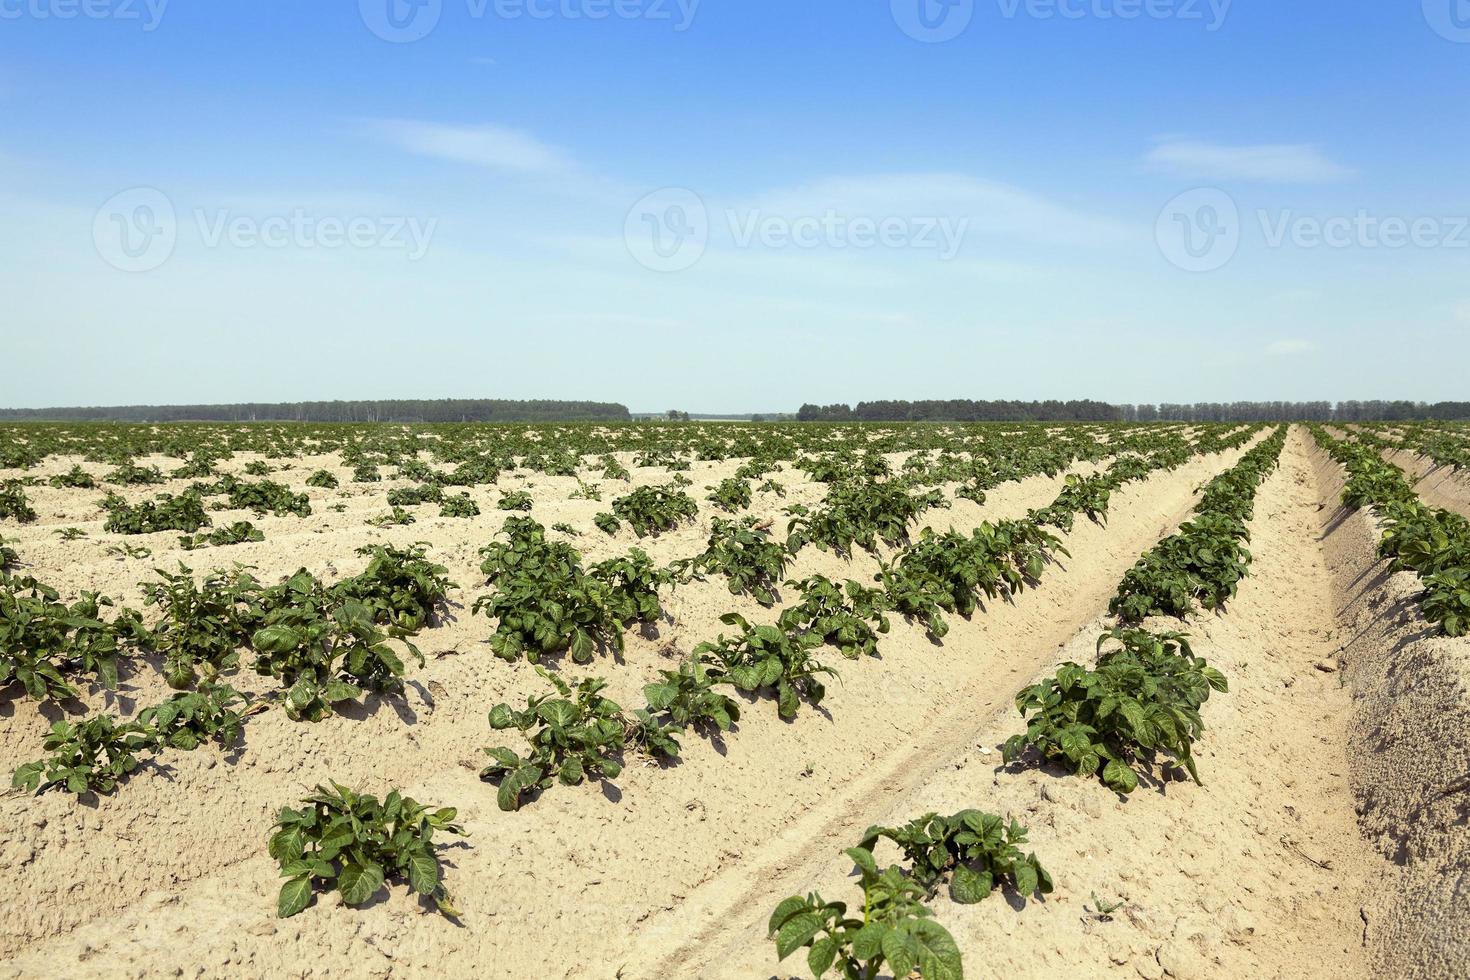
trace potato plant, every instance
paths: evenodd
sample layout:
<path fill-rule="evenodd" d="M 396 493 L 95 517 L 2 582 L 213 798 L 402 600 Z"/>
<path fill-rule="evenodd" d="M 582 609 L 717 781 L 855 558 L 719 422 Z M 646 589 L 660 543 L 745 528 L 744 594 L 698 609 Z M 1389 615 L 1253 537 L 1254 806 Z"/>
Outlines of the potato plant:
<path fill-rule="evenodd" d="M 35 701 L 64 700 L 77 696 L 65 677 L 77 673 L 88 673 L 99 686 L 112 690 L 118 686 L 118 659 L 123 645 L 137 641 L 142 631 L 136 613 L 124 611 L 111 625 L 100 618 L 102 608 L 113 606 L 111 598 L 84 591 L 79 601 L 69 606 L 61 602 L 57 591 L 31 578 L 0 580 L 0 688 L 17 681 Z"/>
<path fill-rule="evenodd" d="M 886 613 L 888 600 L 882 590 L 867 587 L 849 579 L 843 588 L 820 574 L 801 581 L 790 581 L 787 585 L 801 594 L 801 603 L 781 610 L 778 627 L 788 632 L 805 631 L 821 637 L 823 642 L 836 647 L 848 659 L 877 655 L 877 638 L 889 632 L 891 625 Z"/>
<path fill-rule="evenodd" d="M 527 796 L 550 788 L 553 784 L 578 785 L 588 778 L 615 779 L 623 771 L 620 756 L 625 744 L 627 724 L 618 705 L 600 694 L 608 685 L 600 679 L 585 679 L 575 688 L 539 667 L 536 672 L 555 688 L 556 696 L 531 696 L 524 710 L 517 710 L 502 702 L 490 712 L 490 725 L 495 731 L 520 730 L 531 747 L 524 759 L 510 748 L 498 747 L 484 749 L 493 761 L 481 771 L 481 778 L 499 785 L 497 804 L 502 811 L 517 811 Z"/>
<path fill-rule="evenodd" d="M 433 616 L 447 607 L 449 590 L 459 587 L 448 579 L 447 568 L 427 559 L 427 545 L 420 543 L 404 549 L 386 545 L 369 545 L 358 549 L 357 554 L 371 559 L 363 572 L 340 582 L 331 590 L 335 596 L 360 602 L 369 610 L 374 623 L 389 627 L 393 635 L 413 635 L 429 625 Z"/>
<path fill-rule="evenodd" d="M 420 486 L 397 488 L 389 491 L 386 502 L 392 507 L 404 507 L 415 506 L 427 503 L 441 504 L 444 499 L 444 493 L 442 487 L 430 484 L 418 485 Z"/>
<path fill-rule="evenodd" d="M 694 650 L 694 656 L 714 669 L 715 676 L 732 684 L 739 690 L 751 693 L 768 690 L 775 694 L 780 717 L 789 720 L 796 717 L 802 700 L 817 708 L 825 696 L 825 687 L 820 679 L 824 676 L 837 676 L 836 671 L 823 665 L 810 652 L 822 643 L 822 638 L 812 633 L 792 633 L 769 625 L 753 625 L 736 612 L 721 616 L 721 622 L 741 631 L 731 638 L 721 634 L 716 641 L 700 643 Z"/>
<path fill-rule="evenodd" d="M 772 606 L 776 600 L 775 587 L 791 559 L 785 547 L 771 538 L 768 526 L 749 516 L 739 522 L 715 517 L 705 551 L 696 561 L 696 566 L 706 572 L 725 575 L 731 595 L 749 594 L 764 606 Z"/>
<path fill-rule="evenodd" d="M 789 516 L 787 548 L 794 554 L 810 542 L 823 551 L 831 550 L 842 556 L 850 555 L 855 544 L 872 554 L 877 552 L 879 539 L 890 546 L 907 542 L 910 524 L 930 508 L 949 506 L 937 489 L 911 495 L 903 481 L 848 480 L 831 485 L 822 504 L 814 509 L 799 504 L 786 508 Z"/>
<path fill-rule="evenodd" d="M 1044 758 L 1065 762 L 1080 776 L 1100 775 L 1105 785 L 1127 795 L 1138 786 L 1140 769 L 1151 766 L 1160 753 L 1173 758 L 1200 782 L 1191 747 L 1205 729 L 1199 710 L 1212 691 L 1227 692 L 1225 676 L 1192 653 L 1186 635 L 1175 633 L 1154 634 L 1144 630 L 1117 628 L 1099 638 L 1098 647 L 1116 646 L 1101 654 L 1092 670 L 1069 662 L 1058 669 L 1056 676 L 1021 691 L 1016 698 L 1017 709 L 1028 722 L 1027 732 L 1010 737 L 1003 748 L 1006 762 L 1017 760 L 1027 749 L 1034 749 Z"/>
<path fill-rule="evenodd" d="M 19 481 L 9 480 L 0 485 L 0 519 L 11 519 L 23 524 L 35 522 L 37 515 Z"/>
<path fill-rule="evenodd" d="M 145 709 L 138 714 L 137 723 L 153 737 L 157 744 L 191 752 L 206 741 L 213 741 L 226 750 L 238 743 L 245 717 L 265 708 L 264 704 L 251 706 L 245 696 L 226 684 L 206 681 L 194 691 L 177 694 L 162 703 Z"/>
<path fill-rule="evenodd" d="M 872 852 L 881 838 L 894 842 L 903 854 L 912 880 L 923 886 L 930 898 L 948 878 L 949 897 L 958 904 L 974 904 L 989 896 L 994 889 L 1008 883 L 1020 897 L 1052 893 L 1053 881 L 1034 854 L 1023 854 L 1019 845 L 1027 842 L 1027 830 L 1013 819 L 1008 825 L 1001 817 L 975 810 L 967 810 L 945 817 L 930 812 L 898 828 L 877 826 L 869 827 L 859 847 Z"/>
<path fill-rule="evenodd" d="M 476 600 L 473 613 L 484 613 L 498 624 L 489 645 L 501 659 L 538 661 L 542 656 L 566 652 L 578 663 L 590 662 L 597 648 L 624 649 L 623 630 L 637 622 L 653 622 L 661 613 L 657 588 L 671 580 L 667 572 L 655 568 L 645 553 L 635 549 L 625 558 L 605 561 L 589 571 L 583 570 L 580 554 L 566 542 L 547 540 L 544 527 L 530 518 L 510 518 L 503 527 L 508 541 L 493 543 L 482 550 L 482 570 L 495 591 Z"/>
<path fill-rule="evenodd" d="M 456 495 L 446 496 L 440 504 L 440 517 L 447 518 L 470 518 L 479 516 L 481 512 L 477 503 L 466 493 L 461 493 Z"/>
<path fill-rule="evenodd" d="M 95 478 L 89 473 L 78 465 L 74 465 L 68 472 L 52 476 L 48 481 L 49 486 L 54 488 L 81 489 L 95 489 L 97 485 Z"/>
<path fill-rule="evenodd" d="M 241 521 L 216 529 L 210 533 L 181 536 L 178 541 L 182 550 L 196 550 L 207 547 L 223 547 L 242 543 L 261 542 L 265 540 L 264 533 L 248 521 Z"/>
<path fill-rule="evenodd" d="M 417 521 L 414 515 L 401 507 L 393 507 L 388 513 L 369 518 L 366 523 L 381 528 L 411 525 Z"/>
<path fill-rule="evenodd" d="M 731 478 L 720 482 L 706 498 L 721 509 L 732 513 L 749 508 L 752 501 L 752 493 L 750 485 L 746 480 Z"/>
<path fill-rule="evenodd" d="M 394 693 L 401 692 L 405 666 L 375 624 L 375 608 L 363 602 L 335 594 L 303 570 L 282 585 L 266 591 L 262 599 L 268 611 L 250 639 L 255 653 L 254 669 L 258 674 L 275 677 L 287 688 L 285 699 L 286 714 L 293 720 L 320 721 L 333 713 L 335 704 L 360 698 L 368 690 Z M 401 641 L 422 667 L 423 656 L 411 642 Z"/>
<path fill-rule="evenodd" d="M 359 793 L 335 782 L 306 797 L 299 808 L 282 807 L 268 843 L 268 853 L 278 864 L 284 881 L 277 899 L 277 916 L 285 919 L 306 909 L 317 891 L 339 891 L 344 905 L 362 906 L 373 898 L 387 881 L 405 881 L 414 893 L 434 902 L 440 912 L 455 919 L 459 916 L 442 881 L 442 870 L 434 839 L 436 834 L 467 836 L 454 808 L 433 809 L 393 790 L 380 802 L 375 796 Z"/>
<path fill-rule="evenodd" d="M 515 511 L 530 512 L 533 507 L 533 501 L 531 495 L 525 491 L 514 491 L 503 495 L 497 502 L 497 508 L 504 511 Z"/>
<path fill-rule="evenodd" d="M 239 665 L 239 648 L 247 642 L 262 612 L 256 602 L 262 587 L 245 569 L 237 566 L 233 572 L 215 571 L 196 583 L 191 569 L 180 564 L 177 574 L 156 570 L 161 580 L 143 584 L 145 604 L 157 607 L 162 615 L 146 638 L 147 646 L 162 656 L 165 678 L 170 687 L 182 691 L 195 685 L 201 666 L 216 674 Z"/>
<path fill-rule="evenodd" d="M 44 742 L 44 749 L 52 754 L 46 759 L 20 765 L 12 775 L 12 787 L 29 792 L 44 792 L 53 788 L 61 788 L 75 795 L 91 792 L 109 794 L 115 791 L 120 781 L 138 768 L 142 761 L 138 755 L 154 748 L 154 738 L 148 731 L 136 723 L 119 723 L 109 716 L 97 715 L 77 723 L 61 720 L 54 722 Z"/>
<path fill-rule="evenodd" d="M 187 492 L 181 495 L 160 494 L 156 498 L 131 505 L 121 496 L 110 493 L 100 504 L 108 513 L 103 529 L 109 532 L 132 535 L 171 530 L 183 531 L 191 534 L 212 523 L 204 510 L 202 499 L 197 493 Z"/>
<path fill-rule="evenodd" d="M 636 534 L 640 537 L 671 531 L 686 520 L 691 520 L 698 515 L 697 505 L 686 493 L 667 487 L 641 487 L 629 494 L 615 499 L 613 503 L 613 515 L 631 526 Z"/>
<path fill-rule="evenodd" d="M 155 485 L 164 483 L 166 478 L 157 466 L 139 467 L 131 460 L 125 460 L 116 469 L 104 475 L 103 480 L 108 483 L 125 486 L 142 485 Z"/>
<path fill-rule="evenodd" d="M 659 671 L 661 679 L 643 687 L 649 713 L 665 715 L 671 727 L 680 730 L 691 729 L 708 733 L 731 731 L 740 716 L 739 706 L 733 699 L 715 690 L 716 681 L 707 665 L 693 659 L 682 661 L 677 671 Z"/>
<path fill-rule="evenodd" d="M 776 944 L 777 959 L 783 961 L 798 950 L 807 949 L 807 968 L 818 979 L 833 970 L 844 980 L 876 980 L 880 973 L 904 979 L 916 973 L 924 980 L 963 980 L 962 956 L 951 934 L 931 918 L 933 914 L 923 903 L 924 889 L 895 866 L 880 870 L 871 851 L 854 847 L 844 852 L 857 867 L 862 895 L 861 918 L 850 916 L 846 903 L 825 901 L 818 893 L 787 898 L 777 906 L 768 923 L 768 934 Z"/>

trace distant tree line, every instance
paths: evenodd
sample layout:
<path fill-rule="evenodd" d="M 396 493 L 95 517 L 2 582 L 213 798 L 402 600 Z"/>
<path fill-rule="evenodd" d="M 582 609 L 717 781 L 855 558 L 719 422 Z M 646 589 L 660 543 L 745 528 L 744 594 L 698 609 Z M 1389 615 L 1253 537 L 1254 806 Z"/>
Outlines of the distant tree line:
<path fill-rule="evenodd" d="M 986 421 L 1039 422 L 1090 421 L 1116 421 L 1123 417 L 1118 407 L 1095 401 L 1003 401 L 939 400 L 933 401 L 886 401 L 860 402 L 854 408 L 844 404 L 821 406 L 809 404 L 802 406 L 797 415 L 799 421 L 841 422 L 846 421 L 867 421 L 884 422 L 907 421 L 979 422 Z"/>
<path fill-rule="evenodd" d="M 627 406 L 610 403 L 541 400 L 521 401 L 478 399 L 446 399 L 442 400 L 401 400 L 333 401 L 207 405 L 94 407 L 30 409 L 0 409 L 0 420 L 110 421 L 125 422 L 211 421 L 218 422 L 287 421 L 326 423 L 417 422 L 426 423 L 490 422 L 631 421 Z"/>
<path fill-rule="evenodd" d="M 993 401 L 949 400 L 941 401 L 880 401 L 820 406 L 804 404 L 796 417 L 800 421 L 827 422 L 867 421 L 874 422 L 1066 422 L 1070 421 L 1191 422 L 1240 422 L 1299 421 L 1348 422 L 1470 419 L 1470 402 L 1352 401 L 1272 402 L 1112 405 L 1091 400 L 1055 401 Z"/>
<path fill-rule="evenodd" d="M 1470 402 L 1445 402 L 1433 403 L 1373 400 L 1374 401 L 1252 402 L 1140 405 L 1121 405 L 1121 417 L 1127 421 L 1237 422 L 1278 421 L 1357 422 L 1427 420 L 1445 421 L 1470 419 Z"/>

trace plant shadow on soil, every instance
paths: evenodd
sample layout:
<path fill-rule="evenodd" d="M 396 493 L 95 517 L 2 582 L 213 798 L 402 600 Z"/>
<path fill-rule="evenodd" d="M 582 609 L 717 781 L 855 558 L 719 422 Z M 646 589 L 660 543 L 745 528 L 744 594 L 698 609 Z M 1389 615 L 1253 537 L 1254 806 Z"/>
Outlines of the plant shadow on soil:
<path fill-rule="evenodd" d="M 1085 779 L 1095 780 L 1102 786 L 1100 776 L 1081 776 L 1073 770 L 1055 761 L 1043 758 L 1036 750 L 1028 748 L 1021 756 L 1009 763 L 1003 763 L 993 769 L 996 774 L 1020 775 L 1030 770 L 1059 781 Z M 1192 781 L 1183 768 L 1166 762 L 1150 764 L 1140 773 L 1138 767 L 1133 768 L 1141 788 L 1149 789 L 1167 798 L 1170 783 Z M 1118 802 L 1127 803 L 1132 795 L 1113 791 Z M 999 752 L 1003 751 L 1003 745 L 998 745 L 994 748 Z"/>
<path fill-rule="evenodd" d="M 393 694 L 376 692 L 368 692 L 361 701 L 347 701 L 339 702 L 333 706 L 335 714 L 352 721 L 359 722 L 368 720 L 376 716 L 384 706 L 390 707 L 404 724 L 411 725 L 417 723 L 418 717 L 402 693 Z"/>

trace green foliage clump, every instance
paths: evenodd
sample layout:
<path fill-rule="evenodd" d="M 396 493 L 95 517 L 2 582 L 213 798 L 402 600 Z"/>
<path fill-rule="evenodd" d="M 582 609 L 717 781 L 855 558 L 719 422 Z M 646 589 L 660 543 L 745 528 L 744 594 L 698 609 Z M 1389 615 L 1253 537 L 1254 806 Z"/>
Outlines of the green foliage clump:
<path fill-rule="evenodd" d="M 58 592 L 30 577 L 0 580 L 0 688 L 18 681 L 32 700 L 63 700 L 77 696 L 65 677 L 80 671 L 91 675 L 98 684 L 112 691 L 118 684 L 118 658 L 123 644 L 136 641 L 142 630 L 136 613 L 124 610 L 111 624 L 100 619 L 102 609 L 113 605 L 111 598 L 85 591 L 79 601 L 68 606 L 60 601 Z"/>
<path fill-rule="evenodd" d="M 748 481 L 740 479 L 730 478 L 721 481 L 706 498 L 720 508 L 730 512 L 734 512 L 749 508 L 752 501 L 752 491 Z"/>
<path fill-rule="evenodd" d="M 525 491 L 515 491 L 504 494 L 497 502 L 497 508 L 504 511 L 515 511 L 530 512 L 533 507 L 533 501 L 531 495 Z"/>
<path fill-rule="evenodd" d="M 19 481 L 9 480 L 0 485 L 0 519 L 12 519 L 22 524 L 35 522 L 37 515 Z"/>
<path fill-rule="evenodd" d="M 47 481 L 52 488 L 88 489 L 94 489 L 97 485 L 95 478 L 78 465 L 73 465 L 72 469 L 66 473 L 53 476 Z"/>
<path fill-rule="evenodd" d="M 575 662 L 588 663 L 598 647 L 624 650 L 623 630 L 637 622 L 654 622 L 662 612 L 657 589 L 672 580 L 669 572 L 655 568 L 645 553 L 635 549 L 624 558 L 610 560 L 584 571 L 580 554 L 566 542 L 547 540 L 544 527 L 531 518 L 509 518 L 502 529 L 509 539 L 482 548 L 482 570 L 496 591 L 475 601 L 473 610 L 498 622 L 490 643 L 494 653 L 505 660 L 525 658 L 536 664 L 542 656 L 568 651 Z"/>
<path fill-rule="evenodd" d="M 319 721 L 333 713 L 335 703 L 359 699 L 366 691 L 401 692 L 405 666 L 375 624 L 376 608 L 358 600 L 338 596 L 303 570 L 281 585 L 263 593 L 264 616 L 251 638 L 257 673 L 277 678 L 286 687 L 285 710 L 292 720 Z M 402 642 L 422 666 L 424 659 L 412 642 Z"/>
<path fill-rule="evenodd" d="M 801 602 L 782 610 L 778 624 L 782 630 L 809 632 L 822 638 L 823 642 L 837 647 L 845 658 L 854 659 L 864 655 L 876 656 L 878 635 L 889 633 L 891 625 L 886 613 L 888 599 L 881 590 L 870 588 L 851 580 L 841 587 L 824 576 L 814 575 L 804 580 L 788 582 L 787 586 L 801 592 Z"/>
<path fill-rule="evenodd" d="M 442 501 L 440 507 L 440 517 L 447 518 L 472 518 L 480 515 L 481 511 L 476 502 L 466 493 L 445 497 Z"/>
<path fill-rule="evenodd" d="M 19 766 L 12 775 L 12 787 L 31 792 L 43 792 L 52 788 L 62 788 L 76 796 L 89 792 L 109 794 L 115 791 L 120 781 L 138 768 L 142 761 L 138 755 L 154 748 L 154 740 L 147 730 L 135 723 L 119 723 L 109 716 L 97 715 L 77 723 L 60 720 L 54 722 L 44 742 L 44 749 L 52 754 L 46 759 Z"/>
<path fill-rule="evenodd" d="M 1053 892 L 1053 880 L 1034 854 L 1023 854 L 1019 846 L 1027 842 L 1027 830 L 1013 819 L 1008 825 L 1001 817 L 971 809 L 945 817 L 931 812 L 898 828 L 870 826 L 860 846 L 871 852 L 880 839 L 888 839 L 898 846 L 909 864 L 910 877 L 932 897 L 948 878 L 950 899 L 959 904 L 975 904 L 989 896 L 994 889 L 1008 883 L 1020 897 Z"/>
<path fill-rule="evenodd" d="M 706 572 L 722 574 L 726 577 L 731 594 L 749 594 L 763 605 L 770 606 L 775 602 L 774 588 L 790 561 L 790 555 L 783 545 L 771 539 L 768 524 L 749 516 L 740 521 L 714 518 L 706 550 L 694 563 Z"/>
<path fill-rule="evenodd" d="M 1099 638 L 1098 649 L 1113 643 L 1117 647 L 1102 654 L 1092 670 L 1070 662 L 1059 668 L 1055 676 L 1018 693 L 1015 704 L 1028 723 L 1027 732 L 1011 737 L 1004 746 L 1004 759 L 1014 762 L 1028 747 L 1048 759 L 1064 760 L 1080 776 L 1100 774 L 1104 783 L 1120 793 L 1131 793 L 1138 785 L 1140 768 L 1151 766 L 1159 754 L 1173 757 L 1199 782 L 1191 747 L 1205 729 L 1199 710 L 1212 691 L 1226 692 L 1226 678 L 1193 653 L 1184 634 L 1118 628 Z"/>
<path fill-rule="evenodd" d="M 849 915 L 846 903 L 825 901 L 819 893 L 787 898 L 778 905 L 769 920 L 768 935 L 776 943 L 778 960 L 784 960 L 799 949 L 807 949 L 807 967 L 817 979 L 834 969 L 843 980 L 875 980 L 881 973 L 906 979 L 916 972 L 924 980 L 962 980 L 962 956 L 951 934 L 933 919 L 933 912 L 924 905 L 924 887 L 907 877 L 897 865 L 880 870 L 871 851 L 853 847 L 844 852 L 858 869 L 862 897 L 861 918 Z"/>
<path fill-rule="evenodd" d="M 612 513 L 617 518 L 628 523 L 639 537 L 654 535 L 672 530 L 686 520 L 691 520 L 697 516 L 698 508 L 693 499 L 682 491 L 666 487 L 648 487 L 639 487 L 629 494 L 614 500 Z"/>
<path fill-rule="evenodd" d="M 174 530 L 186 532 L 191 534 L 212 523 L 205 513 L 201 496 L 193 492 L 186 492 L 176 497 L 169 494 L 160 494 L 156 498 L 131 505 L 119 495 L 110 493 L 101 503 L 108 515 L 103 528 L 108 532 L 132 535 Z"/>
<path fill-rule="evenodd" d="M 619 757 L 626 740 L 626 724 L 619 705 L 599 693 L 608 685 L 600 679 L 586 679 L 575 688 L 539 667 L 536 672 L 554 686 L 557 695 L 532 695 L 523 711 L 499 704 L 490 713 L 490 726 L 497 731 L 518 729 L 532 746 L 524 759 L 508 747 L 486 748 L 486 752 L 493 760 L 481 773 L 481 778 L 498 784 L 498 806 L 505 811 L 518 810 L 526 796 L 549 788 L 556 783 L 576 786 L 588 778 L 616 779 L 623 769 Z"/>
<path fill-rule="evenodd" d="M 394 790 L 382 801 L 334 782 L 305 798 L 300 809 L 282 808 L 269 841 L 268 853 L 278 864 L 285 881 L 277 899 L 277 915 L 284 919 L 305 910 L 316 891 L 339 891 L 344 904 L 357 907 L 366 904 L 388 880 L 406 881 L 413 892 L 432 900 L 444 915 L 459 918 L 442 881 L 442 868 L 434 844 L 435 833 L 466 837 L 454 808 L 431 809 Z"/>
<path fill-rule="evenodd" d="M 738 628 L 740 632 L 730 637 L 721 634 L 715 642 L 704 642 L 695 647 L 694 656 L 715 669 L 715 676 L 746 692 L 773 691 L 776 697 L 780 717 L 789 720 L 795 717 L 803 700 L 816 709 L 825 697 L 825 687 L 819 678 L 836 675 L 836 671 L 821 664 L 810 652 L 823 642 L 823 638 L 813 633 L 793 633 L 770 625 L 753 625 L 736 612 L 720 617 L 723 624 Z"/>
<path fill-rule="evenodd" d="M 195 550 L 206 547 L 219 547 L 251 542 L 260 542 L 265 540 L 264 533 L 248 521 L 240 521 L 217 529 L 207 534 L 198 534 L 190 536 L 181 536 L 178 542 L 183 550 Z"/>

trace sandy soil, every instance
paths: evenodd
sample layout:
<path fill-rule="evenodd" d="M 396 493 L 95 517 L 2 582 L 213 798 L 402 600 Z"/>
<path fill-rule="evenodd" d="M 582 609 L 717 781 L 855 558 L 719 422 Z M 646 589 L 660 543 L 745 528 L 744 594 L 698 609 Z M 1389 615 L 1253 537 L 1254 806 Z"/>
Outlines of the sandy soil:
<path fill-rule="evenodd" d="M 479 583 L 477 552 L 506 517 L 492 505 L 502 492 L 531 486 L 537 520 L 584 529 L 575 543 L 594 562 L 641 543 L 659 562 L 701 551 L 708 522 L 645 542 L 591 531 L 591 517 L 608 503 L 566 500 L 573 478 L 503 479 L 501 488 L 472 490 L 484 513 L 471 521 L 433 518 L 383 532 L 365 525 L 393 482 L 363 491 L 331 457 L 302 460 L 270 478 L 297 483 L 322 466 L 344 476 L 343 492 L 313 491 L 314 516 L 257 520 L 267 542 L 189 554 L 170 549 L 174 535 L 145 536 L 152 560 L 104 558 L 96 492 L 36 490 L 37 525 L 2 530 L 40 577 L 67 592 L 97 588 L 134 604 L 152 565 L 248 562 L 269 582 L 304 566 L 330 580 L 359 569 L 355 548 L 370 541 L 427 542 L 463 588 L 456 618 L 419 638 L 430 663 L 412 673 L 409 694 L 317 725 L 294 724 L 276 712 L 252 719 L 240 753 L 167 753 L 162 771 L 141 771 L 117 795 L 86 804 L 63 794 L 0 799 L 0 976 L 407 976 L 467 972 L 481 976 L 702 977 L 783 975 L 763 922 L 780 897 L 817 888 L 836 898 L 848 870 L 839 854 L 866 826 L 969 805 L 1017 816 L 1032 827 L 1033 847 L 1058 880 L 1056 894 L 1018 910 L 998 895 L 975 907 L 936 906 L 965 952 L 970 975 L 1294 976 L 1465 975 L 1464 903 L 1447 890 L 1417 922 L 1403 909 L 1414 889 L 1432 891 L 1467 867 L 1455 845 L 1456 800 L 1432 805 L 1434 826 L 1416 826 L 1412 806 L 1458 759 L 1427 766 L 1393 756 L 1417 743 L 1372 743 L 1385 652 L 1400 638 L 1371 628 L 1383 597 L 1412 586 L 1373 575 L 1373 529 L 1364 515 L 1336 515 L 1332 468 L 1297 430 L 1258 499 L 1252 575 L 1227 613 L 1190 624 L 1199 652 L 1226 671 L 1233 690 L 1210 701 L 1199 759 L 1205 786 L 1166 781 L 1122 801 L 1096 783 L 1033 769 L 1001 771 L 996 745 L 1017 728 L 1011 696 L 1065 659 L 1087 661 L 1117 580 L 1143 551 L 1187 517 L 1201 484 L 1236 461 L 1242 451 L 1197 460 L 1116 493 L 1107 527 L 1081 522 L 1066 542 L 1074 557 L 1049 572 L 1041 588 L 955 625 L 942 646 L 898 622 L 875 660 L 851 663 L 827 652 L 843 675 L 822 707 L 783 724 L 768 701 L 749 704 L 738 732 L 719 745 L 688 738 L 679 766 L 629 769 L 615 786 L 558 788 L 516 815 L 498 811 L 494 787 L 478 781 L 482 746 L 503 742 L 485 723 L 489 706 L 540 690 L 535 674 L 489 656 L 489 624 L 468 614 Z M 275 920 L 276 870 L 263 848 L 277 809 L 328 777 L 377 793 L 395 786 L 428 803 L 458 806 L 471 837 L 448 851 L 447 882 L 465 915 L 462 926 L 426 912 L 399 887 L 360 910 L 325 899 L 292 920 Z M 631 637 L 625 664 L 596 664 L 625 704 L 673 657 L 719 632 L 722 612 L 772 618 L 716 581 L 674 592 L 659 628 Z M 925 516 L 930 524 L 964 529 L 1051 502 L 1062 481 L 1038 476 Z M 34 758 L 48 719 L 24 700 L 0 707 L 0 768 Z M 866 555 L 849 562 L 807 548 L 790 573 L 868 578 L 878 566 Z M 787 471 L 788 497 L 758 494 L 756 513 L 820 499 L 822 489 Z M 114 704 L 125 714 L 167 693 L 147 672 L 130 679 Z M 740 461 L 695 464 L 693 495 L 732 472 Z M 1465 697 L 1444 672 L 1434 710 L 1458 711 Z M 1462 666 L 1466 641 L 1414 642 Z M 1125 905 L 1106 922 L 1091 912 L 1093 895 Z M 77 525 L 90 537 L 67 544 L 49 532 Z M 1390 764 L 1414 777 L 1392 794 Z M 634 483 L 661 483 L 668 474 L 644 468 Z M 73 460 L 50 460 L 41 475 L 69 469 Z M 1429 729 L 1460 748 L 1446 721 Z M 1417 942 L 1413 958 L 1391 949 Z"/>

